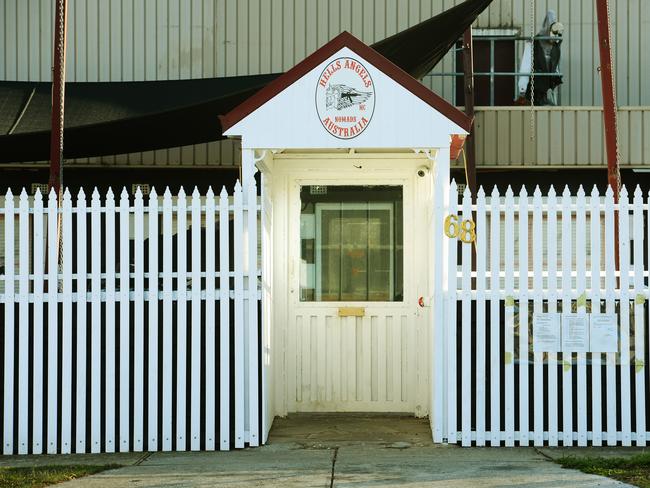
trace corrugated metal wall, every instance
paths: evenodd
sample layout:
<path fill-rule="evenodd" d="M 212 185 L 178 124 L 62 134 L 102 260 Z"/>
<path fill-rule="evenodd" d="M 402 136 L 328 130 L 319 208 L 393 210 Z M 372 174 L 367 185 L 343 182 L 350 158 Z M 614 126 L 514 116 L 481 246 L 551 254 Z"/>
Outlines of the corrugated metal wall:
<path fill-rule="evenodd" d="M 505 166 L 520 167 L 573 167 L 606 166 L 606 160 L 603 133 L 602 109 L 598 107 L 545 107 L 534 110 L 532 125 L 530 110 L 525 107 L 481 108 L 477 109 L 475 123 L 477 165 L 484 167 L 501 167 Z M 623 107 L 618 112 L 620 163 L 622 167 L 636 167 L 650 164 L 650 107 Z"/>
<path fill-rule="evenodd" d="M 69 81 L 118 81 L 195 78 L 277 72 L 288 69 L 342 30 L 348 30 L 368 43 L 382 39 L 447 9 L 462 0 L 87 0 L 69 0 L 69 54 L 67 68 Z M 554 9 L 566 27 L 562 69 L 566 82 L 561 91 L 562 105 L 596 105 L 600 103 L 594 0 L 495 0 L 475 25 L 480 28 L 518 28 L 522 34 L 530 35 L 530 7 L 535 4 L 536 32 L 548 8 Z M 3 43 L 0 53 L 0 80 L 49 80 L 52 48 L 52 0 L 0 0 L 0 38 Z M 612 3 L 612 26 L 614 34 L 618 98 L 619 105 L 650 105 L 650 90 L 644 89 L 650 76 L 650 56 L 643 54 L 642 46 L 650 46 L 650 3 L 646 0 L 619 0 Z M 230 164 L 235 154 L 231 144 L 211 145 L 100 159 L 104 164 L 132 164 L 141 161 L 159 164 Z M 429 76 L 424 83 L 453 102 L 453 78 Z M 438 72 L 455 72 L 453 54 L 449 54 L 437 68 Z"/>

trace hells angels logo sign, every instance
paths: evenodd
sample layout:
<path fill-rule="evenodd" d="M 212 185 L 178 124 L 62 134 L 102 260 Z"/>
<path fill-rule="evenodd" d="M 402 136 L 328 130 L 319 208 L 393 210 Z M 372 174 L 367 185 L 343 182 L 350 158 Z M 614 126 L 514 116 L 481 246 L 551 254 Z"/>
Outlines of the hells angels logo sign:
<path fill-rule="evenodd" d="M 362 133 L 371 121 L 375 104 L 375 92 L 373 80 L 365 67 L 357 60 L 351 58 L 343 57 L 334 60 L 326 66 L 319 78 L 316 90 L 316 106 L 318 115 L 322 125 L 330 133 L 339 139 L 351 139 Z"/>

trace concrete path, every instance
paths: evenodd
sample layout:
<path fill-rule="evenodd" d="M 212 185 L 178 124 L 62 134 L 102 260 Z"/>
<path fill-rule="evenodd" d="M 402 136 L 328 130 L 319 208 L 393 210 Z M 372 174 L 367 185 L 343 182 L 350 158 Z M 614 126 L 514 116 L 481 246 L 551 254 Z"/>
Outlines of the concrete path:
<path fill-rule="evenodd" d="M 260 448 L 214 453 L 162 453 L 131 455 L 82 455 L 83 462 L 95 464 L 110 463 L 124 463 L 128 466 L 64 484 L 64 487 L 226 487 L 317 487 L 322 488 L 401 487 L 408 488 L 431 487 L 618 487 L 629 486 L 612 480 L 564 469 L 549 460 L 549 456 L 567 455 L 598 454 L 599 450 L 512 448 L 464 448 L 432 445 L 426 421 L 396 416 L 332 415 L 299 415 L 276 420 L 269 445 Z M 41 457 L 30 462 L 57 461 L 78 462 L 79 456 Z M 4 458 L 2 464 L 27 463 L 29 458 Z M 632 454 L 639 450 L 617 450 L 616 454 Z"/>

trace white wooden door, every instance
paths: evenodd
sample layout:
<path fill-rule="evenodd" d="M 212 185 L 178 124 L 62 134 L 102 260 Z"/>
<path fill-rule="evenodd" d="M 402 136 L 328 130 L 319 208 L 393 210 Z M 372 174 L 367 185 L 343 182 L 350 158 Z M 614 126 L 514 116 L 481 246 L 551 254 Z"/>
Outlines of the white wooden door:
<path fill-rule="evenodd" d="M 423 413 L 427 408 L 420 404 L 427 395 L 425 373 L 422 363 L 422 345 L 427 342 L 426 323 L 418 310 L 415 277 L 414 184 L 412 172 L 403 178 L 358 178 L 353 180 L 289 177 L 288 270 L 289 293 L 286 336 L 287 407 L 289 412 L 314 411 L 367 411 Z M 301 256 L 301 226 L 307 225 L 301 217 L 301 188 L 320 186 L 347 185 L 391 185 L 402 190 L 402 204 L 397 218 L 401 220 L 403 251 L 398 259 L 402 259 L 401 296 L 395 301 L 373 301 L 349 300 L 343 295 L 334 301 L 321 301 L 327 292 L 321 286 L 323 279 L 318 269 L 308 270 Z M 366 207 L 376 218 L 368 218 L 364 228 L 368 236 L 373 233 L 373 226 L 378 227 L 377 219 L 393 218 L 385 204 L 369 202 Z M 368 297 L 376 300 L 383 293 L 393 294 L 395 263 L 389 263 L 390 268 L 382 275 L 392 282 L 384 287 L 380 284 L 375 286 L 379 291 L 368 291 Z M 342 234 L 348 229 L 348 240 L 356 238 L 354 232 L 364 232 L 363 219 L 356 221 L 348 219 L 342 227 Z M 325 203 L 314 209 L 314 224 L 317 228 L 324 225 L 326 212 L 338 204 Z M 305 298 L 300 283 L 308 274 L 316 283 L 312 296 Z M 342 212 L 363 210 L 363 203 L 341 203 Z M 315 264 L 323 267 L 318 245 L 314 244 Z M 355 272 L 341 259 L 341 275 Z M 363 316 L 348 315 L 361 312 Z"/>

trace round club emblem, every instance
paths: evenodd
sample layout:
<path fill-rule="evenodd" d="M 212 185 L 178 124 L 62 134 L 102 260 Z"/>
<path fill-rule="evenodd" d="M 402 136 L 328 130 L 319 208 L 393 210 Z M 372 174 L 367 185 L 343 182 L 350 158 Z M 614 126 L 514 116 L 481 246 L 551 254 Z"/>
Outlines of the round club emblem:
<path fill-rule="evenodd" d="M 318 115 L 322 125 L 332 135 L 341 139 L 351 139 L 362 133 L 371 121 L 375 104 L 375 90 L 373 81 L 367 69 L 357 60 L 345 56 L 334 60 L 328 64 L 320 75 L 316 89 L 316 106 Z"/>

